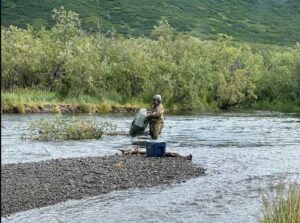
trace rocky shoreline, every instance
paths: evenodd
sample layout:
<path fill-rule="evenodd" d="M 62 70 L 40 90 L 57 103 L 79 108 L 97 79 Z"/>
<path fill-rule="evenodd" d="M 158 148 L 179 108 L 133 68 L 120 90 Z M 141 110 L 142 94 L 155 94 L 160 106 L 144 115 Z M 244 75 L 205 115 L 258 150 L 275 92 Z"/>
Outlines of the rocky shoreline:
<path fill-rule="evenodd" d="M 179 157 L 157 158 L 151 158 L 143 156 L 128 156 L 116 155 L 114 156 L 79 158 L 60 159 L 29 163 L 17 164 L 4 164 L 1 168 L 1 216 L 5 216 L 17 212 L 50 205 L 70 199 L 79 199 L 89 196 L 94 196 L 112 191 L 136 187 L 149 187 L 164 184 L 177 183 L 193 177 L 197 177 L 203 175 L 205 170 L 201 167 L 184 158 Z"/>

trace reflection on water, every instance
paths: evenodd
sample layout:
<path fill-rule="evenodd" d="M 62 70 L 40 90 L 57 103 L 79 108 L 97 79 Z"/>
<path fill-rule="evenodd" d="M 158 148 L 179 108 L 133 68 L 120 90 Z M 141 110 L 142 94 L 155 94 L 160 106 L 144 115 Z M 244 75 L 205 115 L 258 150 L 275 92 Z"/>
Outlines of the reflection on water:
<path fill-rule="evenodd" d="M 193 161 L 202 165 L 208 170 L 206 176 L 189 180 L 185 183 L 144 189 L 133 189 L 113 192 L 95 197 L 74 201 L 70 201 L 42 208 L 14 214 L 6 218 L 2 218 L 3 222 L 139 222 L 257 222 L 261 211 L 260 190 L 271 191 L 277 183 L 284 181 L 299 180 L 298 176 L 300 172 L 300 120 L 298 116 L 275 113 L 256 112 L 250 113 L 191 114 L 166 116 L 162 138 L 167 142 L 167 149 L 186 155 L 193 154 Z M 118 148 L 130 146 L 137 141 L 125 136 L 106 136 L 99 140 L 55 142 L 40 142 L 20 141 L 20 136 L 28 127 L 29 123 L 42 117 L 52 119 L 54 115 L 2 115 L 2 163 L 29 162 L 64 157 L 99 156 L 115 154 Z M 92 116 L 97 120 L 106 120 L 116 124 L 121 131 L 127 131 L 134 115 L 114 114 L 99 116 Z"/>

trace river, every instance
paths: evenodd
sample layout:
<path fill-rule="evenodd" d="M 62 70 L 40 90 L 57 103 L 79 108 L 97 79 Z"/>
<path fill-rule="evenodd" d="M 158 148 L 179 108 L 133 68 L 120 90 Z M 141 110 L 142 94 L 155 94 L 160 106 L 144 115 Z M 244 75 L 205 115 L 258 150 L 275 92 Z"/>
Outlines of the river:
<path fill-rule="evenodd" d="M 278 184 L 300 181 L 299 177 L 300 169 L 300 116 L 295 114 L 289 114 L 270 112 L 257 112 L 245 113 L 228 112 L 224 113 L 195 113 L 175 115 L 166 115 L 163 132 L 161 140 L 167 141 L 167 150 L 177 152 L 183 155 L 193 154 L 193 162 L 200 164 L 207 169 L 205 176 L 189 180 L 184 183 L 143 189 L 133 189 L 117 191 L 95 197 L 86 198 L 81 200 L 73 200 L 46 207 L 13 214 L 5 218 L 1 218 L 2 222 L 37 222 L 41 223 L 64 222 L 186 222 L 203 222 L 207 223 L 224 222 L 236 223 L 245 222 L 258 222 L 262 212 L 261 191 L 272 193 Z M 99 140 L 70 141 L 60 142 L 41 142 L 23 141 L 19 138 L 26 132 L 30 123 L 41 118 L 54 119 L 56 115 L 1 115 L 1 124 L 2 164 L 25 162 L 34 162 L 47 159 L 74 157 L 97 156 L 111 155 L 116 153 L 119 148 L 128 147 L 135 143 L 135 139 L 125 136 L 105 136 Z M 127 131 L 133 118 L 133 114 L 108 114 L 106 115 L 82 115 L 96 120 L 108 121 L 117 125 L 118 130 Z"/>

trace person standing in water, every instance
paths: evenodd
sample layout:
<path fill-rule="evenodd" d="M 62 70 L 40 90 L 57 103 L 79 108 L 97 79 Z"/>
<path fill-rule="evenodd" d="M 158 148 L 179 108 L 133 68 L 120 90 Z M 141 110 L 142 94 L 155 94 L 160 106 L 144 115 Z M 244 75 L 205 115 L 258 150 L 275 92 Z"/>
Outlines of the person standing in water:
<path fill-rule="evenodd" d="M 159 95 L 155 95 L 153 98 L 153 105 L 151 109 L 147 113 L 147 117 L 149 118 L 150 122 L 150 135 L 152 139 L 158 139 L 159 135 L 160 135 L 164 124 L 163 119 L 164 108 L 162 104 L 162 97 Z"/>

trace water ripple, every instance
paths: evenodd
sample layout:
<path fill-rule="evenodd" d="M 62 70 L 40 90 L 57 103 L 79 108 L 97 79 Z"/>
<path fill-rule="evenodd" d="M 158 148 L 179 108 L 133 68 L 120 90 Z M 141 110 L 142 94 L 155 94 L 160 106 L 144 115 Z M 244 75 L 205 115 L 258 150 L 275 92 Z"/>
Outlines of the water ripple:
<path fill-rule="evenodd" d="M 13 222 L 103 222 L 202 222 L 210 223 L 221 222 L 239 223 L 244 222 L 257 222 L 261 212 L 261 191 L 273 191 L 278 183 L 287 183 L 294 180 L 300 181 L 300 119 L 296 115 L 271 112 L 257 112 L 255 113 L 212 113 L 166 116 L 162 137 L 167 143 L 167 148 L 185 155 L 193 154 L 193 161 L 204 166 L 208 170 L 205 176 L 189 180 L 184 183 L 143 189 L 139 188 L 113 192 L 94 197 L 78 200 L 72 200 L 55 205 L 14 214 L 1 220 L 6 223 Z M 28 127 L 31 122 L 42 117 L 52 119 L 54 115 L 2 115 L 2 163 L 29 162 L 57 158 L 112 155 L 116 153 L 118 148 L 131 145 L 136 142 L 125 136 L 106 136 L 99 140 L 55 142 L 31 142 L 19 140 L 20 136 Z M 104 120 L 109 121 L 117 125 L 120 131 L 127 131 L 131 123 L 132 115 L 116 114 L 93 116 L 97 120 Z"/>

